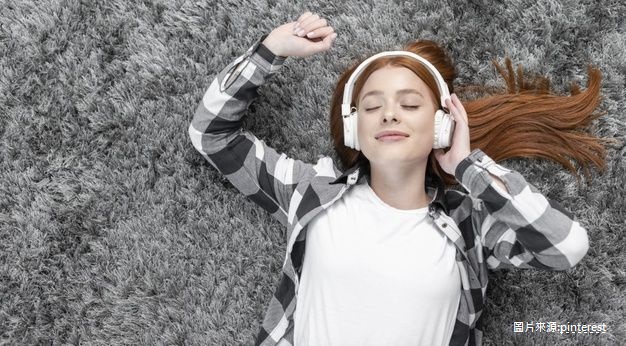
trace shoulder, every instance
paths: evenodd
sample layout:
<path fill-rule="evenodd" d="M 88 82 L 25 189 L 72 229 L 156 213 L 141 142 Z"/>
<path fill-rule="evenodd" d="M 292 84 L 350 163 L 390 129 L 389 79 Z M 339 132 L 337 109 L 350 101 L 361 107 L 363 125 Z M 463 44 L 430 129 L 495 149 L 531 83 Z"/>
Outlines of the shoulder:
<path fill-rule="evenodd" d="M 335 163 L 332 158 L 328 156 L 324 156 L 320 155 L 316 163 L 313 167 L 314 172 L 314 176 L 323 176 L 333 178 L 339 177 L 342 173 L 337 167 Z"/>
<path fill-rule="evenodd" d="M 317 161 L 309 165 L 307 172 L 300 177 L 297 182 L 297 190 L 303 193 L 312 187 L 318 193 L 327 193 L 323 191 L 331 190 L 335 191 L 335 188 L 340 186 L 343 184 L 329 184 L 331 183 L 338 182 L 343 173 L 337 166 L 332 158 L 328 156 L 319 155 Z"/>
<path fill-rule="evenodd" d="M 456 187 L 452 188 L 445 189 L 445 202 L 448 209 L 448 215 L 458 222 L 462 222 L 472 215 L 474 211 L 478 211 L 482 210 L 482 203 L 480 200 L 473 197 L 461 187 Z"/>
<path fill-rule="evenodd" d="M 465 208 L 473 206 L 472 197 L 466 191 L 461 188 L 453 187 L 455 188 L 445 188 L 445 194 L 446 204 L 449 210 L 455 210 L 459 208 Z"/>
<path fill-rule="evenodd" d="M 448 215 L 456 224 L 461 233 L 465 243 L 465 250 L 478 251 L 483 246 L 476 246 L 481 244 L 480 235 L 480 225 L 479 216 L 482 209 L 480 200 L 473 198 L 470 194 L 465 191 L 452 188 L 454 189 L 445 189 L 445 196 L 448 209 Z"/>

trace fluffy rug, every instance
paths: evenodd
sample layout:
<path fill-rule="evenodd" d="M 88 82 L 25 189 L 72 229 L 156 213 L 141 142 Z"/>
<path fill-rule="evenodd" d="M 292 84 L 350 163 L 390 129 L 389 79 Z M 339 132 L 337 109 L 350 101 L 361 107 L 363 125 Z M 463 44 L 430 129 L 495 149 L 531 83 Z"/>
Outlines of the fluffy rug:
<path fill-rule="evenodd" d="M 281 70 L 260 91 L 247 116 L 246 126 L 276 149 L 306 162 L 315 162 L 319 155 L 333 155 L 327 120 L 331 92 L 338 75 L 356 59 L 401 46 L 411 39 L 426 38 L 442 42 L 456 63 L 460 85 L 504 86 L 490 60 L 509 57 L 527 71 L 550 76 L 554 92 L 566 94 L 572 80 L 586 86 L 588 63 L 601 69 L 603 77 L 601 110 L 607 111 L 591 128 L 596 135 L 621 141 L 609 148 L 606 172 L 593 172 L 593 179 L 580 184 L 562 166 L 542 160 L 509 160 L 501 164 L 518 171 L 546 195 L 562 202 L 588 231 L 591 250 L 575 268 L 564 272 L 517 270 L 492 273 L 484 318 L 485 344 L 626 344 L 626 242 L 623 234 L 626 224 L 624 91 L 626 71 L 625 3 L 619 0 L 411 1 L 312 1 L 300 6 L 286 0 L 225 1 L 9 0 L 0 1 L 0 344 L 146 344 L 251 345 L 280 276 L 286 242 L 282 226 L 232 187 L 193 147 L 186 131 L 198 104 L 215 75 L 263 34 L 309 10 L 326 17 L 339 35 L 331 51 L 305 58 L 289 58 Z M 516 322 L 575 324 L 606 323 L 606 334 L 579 334 L 513 330 Z"/>

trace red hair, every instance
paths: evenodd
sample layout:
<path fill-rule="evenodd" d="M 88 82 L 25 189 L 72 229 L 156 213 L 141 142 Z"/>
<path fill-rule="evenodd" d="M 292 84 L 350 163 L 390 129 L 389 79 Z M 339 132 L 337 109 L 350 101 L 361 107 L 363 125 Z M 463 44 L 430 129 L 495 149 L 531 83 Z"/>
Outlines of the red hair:
<path fill-rule="evenodd" d="M 497 162 L 513 157 L 546 158 L 559 163 L 579 177 L 576 168 L 570 161 L 575 161 L 583 168 L 585 175 L 589 179 L 589 169 L 592 165 L 601 170 L 605 169 L 606 150 L 604 146 L 606 141 L 590 134 L 587 129 L 592 120 L 602 115 L 594 111 L 600 102 L 600 89 L 601 75 L 599 70 L 588 66 L 589 77 L 586 90 L 582 93 L 576 84 L 571 83 L 571 96 L 556 95 L 550 92 L 549 78 L 541 76 L 528 80 L 524 78 L 522 68 L 518 66 L 516 77 L 510 58 L 505 58 L 506 72 L 495 60 L 491 61 L 505 81 L 507 87 L 505 91 L 492 90 L 482 86 L 468 86 L 461 88 L 466 94 L 477 93 L 482 94 L 480 98 L 462 101 L 469 120 L 471 150 L 478 147 Z M 335 149 L 345 169 L 359 163 L 369 163 L 363 154 L 344 145 L 341 106 L 345 84 L 362 59 L 344 71 L 337 82 L 331 99 L 330 126 Z M 440 95 L 435 80 L 422 64 L 409 57 L 397 56 L 379 58 L 369 64 L 355 82 L 352 100 L 356 99 L 369 76 L 375 71 L 388 65 L 408 68 L 423 80 L 439 101 Z M 403 49 L 422 56 L 435 66 L 448 86 L 450 93 L 454 92 L 453 82 L 457 74 L 451 59 L 437 43 L 429 40 L 417 40 L 406 45 Z M 437 174 L 448 186 L 456 183 L 455 178 L 443 171 L 431 152 L 428 162 L 427 174 Z M 351 106 L 359 107 L 354 101 Z"/>

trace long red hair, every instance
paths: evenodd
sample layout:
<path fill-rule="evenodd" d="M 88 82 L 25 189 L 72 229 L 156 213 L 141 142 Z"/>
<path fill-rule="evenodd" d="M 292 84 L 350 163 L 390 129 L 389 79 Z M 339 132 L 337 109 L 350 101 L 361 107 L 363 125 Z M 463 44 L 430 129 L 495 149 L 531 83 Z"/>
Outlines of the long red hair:
<path fill-rule="evenodd" d="M 492 62 L 506 83 L 506 90 L 496 90 L 481 86 L 471 86 L 459 87 L 463 94 L 479 94 L 479 98 L 462 101 L 469 120 L 471 150 L 478 147 L 497 162 L 513 157 L 536 158 L 546 158 L 559 163 L 580 178 L 572 160 L 579 164 L 588 178 L 590 166 L 594 166 L 600 170 L 605 170 L 606 149 L 604 145 L 607 141 L 590 134 L 588 130 L 591 121 L 603 114 L 595 111 L 601 99 L 600 94 L 601 73 L 598 69 L 588 66 L 589 77 L 586 90 L 582 93 L 576 84 L 572 83 L 569 96 L 551 94 L 549 79 L 543 76 L 524 78 L 522 67 L 518 66 L 516 76 L 510 58 L 505 58 L 506 70 L 494 60 Z M 341 106 L 345 84 L 362 59 L 344 71 L 337 82 L 331 101 L 330 116 L 330 127 L 335 149 L 345 169 L 359 163 L 369 163 L 363 154 L 344 145 Z M 423 65 L 409 57 L 397 56 L 379 58 L 367 66 L 355 82 L 352 99 L 356 100 L 369 75 L 380 68 L 390 65 L 408 68 L 421 78 L 439 100 L 440 94 L 434 79 Z M 453 83 L 457 74 L 451 59 L 437 43 L 429 40 L 417 40 L 406 45 L 403 49 L 422 56 L 435 66 L 447 84 L 451 94 L 455 92 Z M 428 162 L 427 174 L 437 174 L 448 186 L 456 183 L 455 178 L 443 171 L 431 152 Z M 354 101 L 351 106 L 359 107 Z"/>

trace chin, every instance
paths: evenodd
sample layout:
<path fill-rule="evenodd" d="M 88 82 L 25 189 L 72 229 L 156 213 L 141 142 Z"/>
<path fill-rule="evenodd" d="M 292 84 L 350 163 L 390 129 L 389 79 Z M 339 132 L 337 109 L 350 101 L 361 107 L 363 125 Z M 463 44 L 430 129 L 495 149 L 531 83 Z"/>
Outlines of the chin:
<path fill-rule="evenodd" d="M 410 153 L 400 154 L 402 153 L 392 154 L 394 153 L 384 154 L 380 153 L 380 155 L 376 155 L 375 159 L 369 159 L 370 162 L 379 165 L 389 166 L 393 165 L 397 165 L 416 164 L 428 160 L 428 154 L 415 156 L 415 153 Z"/>
<path fill-rule="evenodd" d="M 372 142 L 367 142 L 365 146 L 361 148 L 361 150 L 367 159 L 371 162 L 379 164 L 402 164 L 419 162 L 428 159 L 428 157 L 432 151 L 432 145 L 425 141 L 419 141 L 417 142 L 409 140 L 389 143 L 390 142 L 381 142 L 377 140 L 373 140 Z"/>
<path fill-rule="evenodd" d="M 406 145 L 390 147 L 391 146 L 380 146 L 375 149 L 378 157 L 386 159 L 392 158 L 412 160 L 418 159 L 421 157 L 428 157 L 428 156 L 432 150 L 432 147 L 426 147 L 422 144 L 423 145 Z"/>

